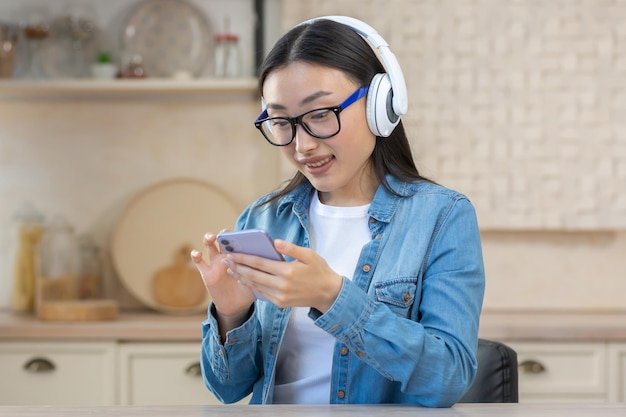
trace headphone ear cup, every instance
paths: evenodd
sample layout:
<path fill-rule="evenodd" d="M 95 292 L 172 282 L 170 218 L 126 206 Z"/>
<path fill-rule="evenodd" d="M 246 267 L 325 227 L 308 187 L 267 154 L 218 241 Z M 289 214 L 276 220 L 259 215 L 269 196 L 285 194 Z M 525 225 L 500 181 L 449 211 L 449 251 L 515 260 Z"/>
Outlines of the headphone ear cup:
<path fill-rule="evenodd" d="M 381 73 L 375 75 L 371 81 L 367 97 L 366 114 L 368 125 L 373 134 L 382 137 L 388 137 L 400 121 L 400 117 L 394 112 L 392 102 L 393 95 L 391 83 L 389 76 L 385 73 Z"/>

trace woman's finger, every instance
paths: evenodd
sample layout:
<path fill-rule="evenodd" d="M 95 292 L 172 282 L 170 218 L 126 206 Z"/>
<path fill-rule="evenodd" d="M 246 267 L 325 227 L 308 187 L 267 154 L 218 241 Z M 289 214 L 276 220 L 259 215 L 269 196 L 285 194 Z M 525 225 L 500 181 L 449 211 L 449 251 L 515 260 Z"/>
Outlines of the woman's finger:
<path fill-rule="evenodd" d="M 300 261 L 304 263 L 308 263 L 315 255 L 311 249 L 305 248 L 286 241 L 279 239 L 274 240 L 275 249 L 283 255 Z"/>
<path fill-rule="evenodd" d="M 219 249 L 217 245 L 216 244 L 217 237 L 215 234 L 211 233 L 206 233 L 203 238 L 203 241 L 206 248 L 208 252 L 209 258 L 210 259 L 212 259 L 219 254 Z"/>

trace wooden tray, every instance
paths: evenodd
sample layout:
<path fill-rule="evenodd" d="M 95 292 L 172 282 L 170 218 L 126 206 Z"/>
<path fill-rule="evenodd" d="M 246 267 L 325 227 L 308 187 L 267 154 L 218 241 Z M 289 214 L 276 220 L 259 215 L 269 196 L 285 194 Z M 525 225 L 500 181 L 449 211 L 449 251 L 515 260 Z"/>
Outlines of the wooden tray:
<path fill-rule="evenodd" d="M 48 301 L 42 302 L 38 309 L 37 315 L 39 319 L 49 321 L 94 321 L 115 320 L 118 316 L 118 305 L 116 301 L 112 300 L 77 300 L 75 301 Z"/>

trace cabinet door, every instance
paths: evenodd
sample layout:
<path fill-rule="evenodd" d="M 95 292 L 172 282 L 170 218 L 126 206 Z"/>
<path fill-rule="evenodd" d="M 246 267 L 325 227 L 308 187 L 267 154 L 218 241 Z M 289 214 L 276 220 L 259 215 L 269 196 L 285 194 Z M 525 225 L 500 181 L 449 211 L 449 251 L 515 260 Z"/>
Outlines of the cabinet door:
<path fill-rule="evenodd" d="M 116 345 L 112 342 L 1 342 L 0 347 L 0 404 L 7 405 L 111 405 L 115 403 L 115 359 Z"/>
<path fill-rule="evenodd" d="M 518 353 L 519 375 L 519 392 L 520 402 L 569 401 L 591 402 L 606 401 L 608 397 L 607 376 L 607 348 L 604 343 L 528 342 L 506 342 Z"/>
<path fill-rule="evenodd" d="M 199 361 L 201 345 L 198 341 L 191 343 L 135 343 L 121 344 L 119 349 L 120 379 L 119 385 L 120 389 L 119 397 L 122 405 L 171 405 L 194 404 L 219 404 L 219 402 L 205 386 L 201 374 Z"/>
<path fill-rule="evenodd" d="M 609 349 L 609 368 L 610 376 L 609 378 L 611 390 L 609 399 L 611 401 L 626 402 L 626 343 L 611 343 Z"/>

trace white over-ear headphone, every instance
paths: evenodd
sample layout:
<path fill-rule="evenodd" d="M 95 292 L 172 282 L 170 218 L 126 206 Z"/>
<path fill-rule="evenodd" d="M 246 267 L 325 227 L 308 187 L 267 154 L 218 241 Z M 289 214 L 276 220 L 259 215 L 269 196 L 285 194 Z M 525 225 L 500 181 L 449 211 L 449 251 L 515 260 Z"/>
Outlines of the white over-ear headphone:
<path fill-rule="evenodd" d="M 347 26 L 366 39 L 373 47 L 379 51 L 386 73 L 376 74 L 371 81 L 367 97 L 366 112 L 369 129 L 377 136 L 388 137 L 400 121 L 400 116 L 406 114 L 408 107 L 408 101 L 406 83 L 400 66 L 395 56 L 391 51 L 386 41 L 378 34 L 376 30 L 367 24 L 357 19 L 345 16 L 324 16 L 305 21 L 300 24 L 307 24 L 319 20 L 332 20 Z"/>

